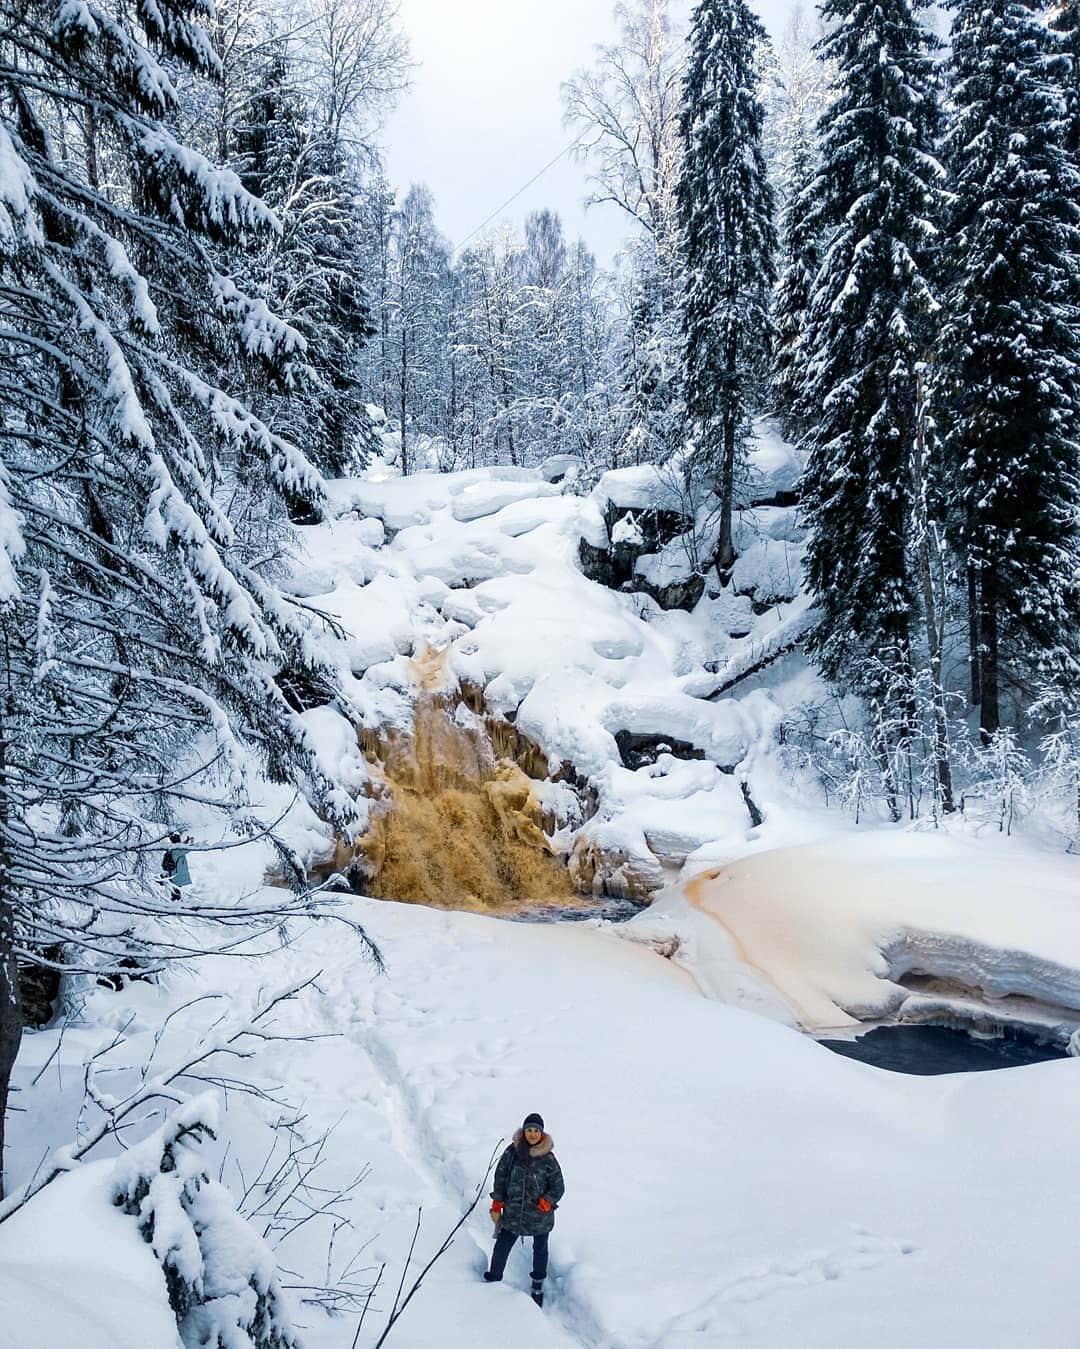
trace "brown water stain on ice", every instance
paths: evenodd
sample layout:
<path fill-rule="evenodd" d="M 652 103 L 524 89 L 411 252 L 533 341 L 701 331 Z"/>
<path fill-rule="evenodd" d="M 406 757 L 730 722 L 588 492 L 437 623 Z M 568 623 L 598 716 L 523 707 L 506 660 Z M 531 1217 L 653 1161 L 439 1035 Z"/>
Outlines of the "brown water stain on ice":
<path fill-rule="evenodd" d="M 727 867 L 719 867 L 699 874 L 683 884 L 683 891 L 690 904 L 710 920 L 722 928 L 728 937 L 740 961 L 770 986 L 784 1003 L 793 1008 L 803 1025 L 812 1024 L 813 1018 L 808 1013 L 765 965 L 754 959 L 741 935 L 732 924 L 721 916 L 714 903 L 706 902 L 711 899 L 715 902 L 715 893 L 719 886 L 729 882 L 733 879 Z"/>

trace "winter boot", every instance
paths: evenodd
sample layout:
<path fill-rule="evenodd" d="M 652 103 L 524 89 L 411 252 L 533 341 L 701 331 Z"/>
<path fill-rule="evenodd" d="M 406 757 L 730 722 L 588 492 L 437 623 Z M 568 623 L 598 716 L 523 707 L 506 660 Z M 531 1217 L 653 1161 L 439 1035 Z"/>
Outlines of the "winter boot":
<path fill-rule="evenodd" d="M 502 1275 L 494 1274 L 489 1270 L 485 1270 L 483 1274 L 483 1278 L 485 1282 L 495 1282 L 502 1281 Z"/>
<path fill-rule="evenodd" d="M 531 1297 L 538 1307 L 542 1307 L 544 1302 L 543 1285 L 543 1281 L 533 1279 L 531 1287 Z"/>

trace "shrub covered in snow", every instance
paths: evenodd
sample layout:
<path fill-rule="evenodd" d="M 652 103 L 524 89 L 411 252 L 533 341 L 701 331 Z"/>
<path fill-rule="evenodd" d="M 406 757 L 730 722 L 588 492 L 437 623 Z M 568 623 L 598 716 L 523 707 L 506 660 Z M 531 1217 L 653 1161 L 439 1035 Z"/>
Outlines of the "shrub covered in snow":
<path fill-rule="evenodd" d="M 113 1197 L 116 1205 L 137 1218 L 140 1230 L 162 1266 L 181 1341 L 186 1349 L 299 1349 L 299 1343 L 288 1321 L 273 1255 L 264 1241 L 241 1217 L 228 1190 L 205 1172 L 200 1148 L 205 1137 L 213 1138 L 217 1112 L 215 1097 L 204 1093 L 171 1112 L 162 1127 L 127 1152 L 116 1166 Z"/>

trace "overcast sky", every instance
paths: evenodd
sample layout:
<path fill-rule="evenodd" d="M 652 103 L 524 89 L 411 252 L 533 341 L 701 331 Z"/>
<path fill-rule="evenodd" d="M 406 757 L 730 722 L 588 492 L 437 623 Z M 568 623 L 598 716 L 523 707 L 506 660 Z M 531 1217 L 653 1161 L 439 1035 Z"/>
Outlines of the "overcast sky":
<path fill-rule="evenodd" d="M 436 197 L 438 222 L 456 246 L 573 140 L 574 134 L 563 125 L 560 84 L 578 69 L 591 63 L 594 46 L 616 39 L 613 0 L 401 0 L 401 17 L 418 67 L 413 74 L 413 86 L 382 131 L 390 182 L 402 195 L 411 182 L 426 182 Z M 604 205 L 585 212 L 582 203 L 587 191 L 584 167 L 565 156 L 499 217 L 520 224 L 528 212 L 546 205 L 560 211 L 570 237 L 583 236 L 603 264 L 608 264 L 626 231 L 617 208 Z M 756 0 L 756 8 L 773 31 L 781 27 L 796 0 Z"/>

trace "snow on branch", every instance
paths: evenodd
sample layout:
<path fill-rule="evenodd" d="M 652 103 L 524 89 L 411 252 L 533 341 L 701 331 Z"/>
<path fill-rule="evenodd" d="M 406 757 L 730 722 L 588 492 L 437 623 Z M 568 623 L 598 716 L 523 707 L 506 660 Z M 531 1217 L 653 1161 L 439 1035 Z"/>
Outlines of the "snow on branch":
<path fill-rule="evenodd" d="M 281 363 L 284 358 L 306 354 L 308 341 L 295 327 L 275 315 L 262 298 L 253 298 L 241 292 L 232 279 L 215 274 L 210 281 L 218 308 L 238 323 L 243 346 L 248 355 L 256 357 L 271 367 Z M 286 380 L 291 383 L 291 373 L 286 366 Z"/>
<path fill-rule="evenodd" d="M 231 170 L 219 168 L 199 152 L 181 144 L 161 128 L 143 130 L 134 147 L 142 162 L 145 191 L 165 218 L 174 220 L 180 226 L 219 240 L 231 240 L 243 235 L 264 233 L 279 234 L 282 228 L 276 216 L 267 205 L 244 188 L 238 175 Z"/>
<path fill-rule="evenodd" d="M 207 411 L 215 428 L 224 440 L 237 448 L 245 447 L 257 453 L 267 463 L 272 478 L 279 490 L 316 503 L 324 499 L 323 477 L 298 448 L 275 434 L 241 402 L 203 380 L 189 370 L 174 366 L 173 374 L 181 380 L 198 403 Z"/>
<path fill-rule="evenodd" d="M 154 436 L 139 398 L 130 366 L 119 343 L 107 322 L 96 313 L 85 295 L 46 257 L 42 262 L 46 273 L 77 315 L 80 328 L 91 336 L 103 355 L 108 375 L 104 392 L 112 407 L 112 418 L 123 439 L 151 449 L 154 444 Z"/>
<path fill-rule="evenodd" d="M 161 116 L 177 105 L 177 93 L 171 77 L 138 39 L 98 6 L 83 0 L 62 0 L 57 9 L 53 29 L 55 40 L 68 57 L 83 57 L 90 44 L 96 44 L 101 51 L 114 81 L 123 87 L 144 112 Z"/>
<path fill-rule="evenodd" d="M 27 165 L 18 153 L 4 124 L 0 121 L 0 254 L 13 253 L 21 246 L 40 248 L 43 243 L 43 236 L 32 203 L 37 193 L 37 184 Z"/>
<path fill-rule="evenodd" d="M 270 1248 L 238 1212 L 227 1188 L 208 1175 L 200 1150 L 205 1137 L 215 1138 L 218 1110 L 215 1095 L 206 1092 L 172 1109 L 162 1126 L 132 1148 L 116 1164 L 113 1175 L 113 1203 L 138 1220 L 139 1228 L 161 1265 L 182 1344 L 221 1345 L 231 1349 L 299 1349 L 289 1320 L 274 1258 Z"/>
<path fill-rule="evenodd" d="M 214 79 L 220 78 L 222 71 L 221 61 L 211 42 L 207 29 L 218 18 L 213 0 L 191 0 L 186 4 L 176 5 L 174 0 L 137 0 L 135 11 L 149 38 L 160 47 L 186 61 L 189 66 Z"/>
<path fill-rule="evenodd" d="M 118 1098 L 101 1088 L 100 1074 L 112 1070 L 106 1059 L 125 1042 L 122 1031 L 92 1057 L 86 1064 L 84 1114 L 88 1106 L 95 1107 L 100 1117 L 93 1127 L 83 1127 L 76 1142 L 57 1148 L 37 1174 L 0 1203 L 0 1223 L 25 1206 L 43 1188 L 80 1164 L 106 1138 L 119 1136 L 122 1129 L 146 1117 L 146 1108 L 162 1101 L 178 1107 L 190 1107 L 190 1092 L 180 1084 L 195 1081 L 201 1086 L 221 1084 L 220 1058 L 242 1060 L 254 1057 L 253 1042 L 274 1038 L 309 1039 L 313 1036 L 277 1036 L 272 1033 L 273 1015 L 278 1009 L 317 985 L 321 971 L 263 998 L 251 1015 L 230 1024 L 222 1018 L 201 1035 L 196 1046 L 171 1066 L 159 1069 L 154 1060 L 172 1021 L 193 1007 L 217 1000 L 230 1004 L 226 994 L 206 995 L 174 1009 L 158 1029 L 149 1058 L 140 1068 L 138 1084 L 126 1095 Z M 255 1084 L 245 1083 L 243 1088 L 257 1095 L 269 1095 Z M 228 1080 L 233 1087 L 241 1085 L 234 1079 Z"/>
<path fill-rule="evenodd" d="M 22 530 L 22 519 L 11 503 L 9 479 L 5 465 L 0 464 L 0 606 L 19 598 L 21 590 L 16 569 L 16 565 L 24 555 L 26 545 Z M 2 183 L 2 167 L 0 167 L 0 183 Z"/>

